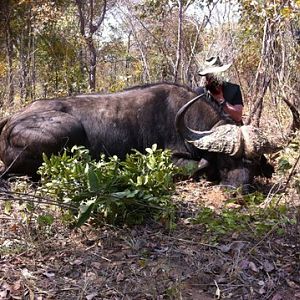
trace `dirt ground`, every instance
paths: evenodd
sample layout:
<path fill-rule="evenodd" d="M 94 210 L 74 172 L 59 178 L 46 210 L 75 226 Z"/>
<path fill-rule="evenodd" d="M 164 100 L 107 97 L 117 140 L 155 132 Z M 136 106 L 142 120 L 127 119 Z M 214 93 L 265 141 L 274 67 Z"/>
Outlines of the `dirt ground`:
<path fill-rule="evenodd" d="M 226 232 L 218 241 L 211 239 L 206 227 L 201 224 L 194 224 L 190 221 L 204 206 L 219 210 L 230 197 L 221 188 L 204 182 L 187 181 L 178 183 L 175 197 L 179 207 L 177 225 L 173 230 L 167 230 L 162 225 L 154 223 L 132 228 L 116 228 L 109 226 L 98 228 L 88 225 L 78 229 L 71 229 L 56 220 L 52 226 L 42 228 L 37 225 L 34 218 L 24 214 L 16 200 L 10 212 L 5 211 L 3 201 L 0 217 L 0 300 L 15 299 L 129 299 L 258 299 L 284 300 L 289 299 L 300 299 L 300 223 L 286 225 L 281 235 L 272 230 L 256 238 L 249 232 Z M 46 205 L 38 209 L 50 209 Z"/>

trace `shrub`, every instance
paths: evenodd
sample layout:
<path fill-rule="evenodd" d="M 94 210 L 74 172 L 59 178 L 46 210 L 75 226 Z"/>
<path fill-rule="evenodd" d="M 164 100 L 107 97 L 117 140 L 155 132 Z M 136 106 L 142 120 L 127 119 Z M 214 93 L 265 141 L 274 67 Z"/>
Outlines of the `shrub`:
<path fill-rule="evenodd" d="M 170 198 L 174 189 L 173 176 L 179 170 L 171 163 L 171 153 L 167 150 L 159 150 L 155 144 L 151 148 L 147 148 L 145 155 L 135 150 L 122 161 L 115 156 L 107 158 L 102 154 L 98 162 L 90 158 L 88 150 L 83 147 L 73 147 L 68 153 L 66 149 L 61 156 L 53 155 L 49 158 L 44 155 L 44 162 L 38 171 L 41 176 L 41 184 L 39 191 L 44 194 L 50 194 L 58 201 L 75 205 L 78 209 L 74 215 L 76 219 L 76 225 L 80 226 L 91 217 L 95 220 L 112 224 L 126 224 L 130 225 L 139 224 L 150 218 L 161 221 L 170 227 L 173 223 L 174 215 L 174 207 L 171 202 Z"/>

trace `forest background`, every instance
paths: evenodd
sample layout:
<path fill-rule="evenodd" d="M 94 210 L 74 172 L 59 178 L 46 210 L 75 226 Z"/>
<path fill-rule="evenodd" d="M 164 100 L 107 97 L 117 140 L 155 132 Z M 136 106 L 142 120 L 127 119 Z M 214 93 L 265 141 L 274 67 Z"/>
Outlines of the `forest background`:
<path fill-rule="evenodd" d="M 182 181 L 177 183 L 173 199 L 177 208 L 176 226 L 170 231 L 155 223 L 141 227 L 116 229 L 110 225 L 96 229 L 89 223 L 75 231 L 67 226 L 64 210 L 54 209 L 52 199 L 36 197 L 36 186 L 25 178 L 0 182 L 0 198 L 3 202 L 0 217 L 0 299 L 244 299 L 300 299 L 299 260 L 300 211 L 299 206 L 300 182 L 300 136 L 298 131 L 286 149 L 269 158 L 277 169 L 271 181 L 257 180 L 255 184 L 256 192 L 242 196 L 239 191 L 231 192 L 205 182 Z M 244 99 L 244 122 L 260 126 L 269 134 L 277 134 L 285 138 L 286 127 L 291 118 L 287 102 L 300 110 L 299 94 L 300 90 L 300 0 L 117 0 L 0 0 L 0 116 L 10 115 L 33 100 L 94 92 L 106 93 L 118 91 L 131 86 L 165 81 L 188 85 L 193 88 L 201 83 L 197 72 L 207 57 L 218 54 L 225 63 L 234 63 L 226 75 L 228 80 L 240 84 Z"/>
<path fill-rule="evenodd" d="M 151 0 L 140 1 L 136 0 L 59 0 L 55 1 L 31 0 L 2 0 L 0 6 L 0 102 L 5 114 L 20 107 L 33 100 L 89 92 L 114 92 L 135 85 L 165 81 L 189 85 L 193 88 L 198 85 L 200 79 L 197 72 L 207 57 L 218 54 L 224 62 L 234 62 L 227 78 L 241 85 L 247 110 L 245 120 L 259 125 L 265 101 L 271 106 L 279 107 L 283 98 L 287 99 L 295 105 L 300 106 L 297 95 L 299 91 L 299 81 L 300 1 L 259 1 L 251 0 L 238 1 Z M 278 115 L 279 111 L 275 110 L 274 115 Z"/>

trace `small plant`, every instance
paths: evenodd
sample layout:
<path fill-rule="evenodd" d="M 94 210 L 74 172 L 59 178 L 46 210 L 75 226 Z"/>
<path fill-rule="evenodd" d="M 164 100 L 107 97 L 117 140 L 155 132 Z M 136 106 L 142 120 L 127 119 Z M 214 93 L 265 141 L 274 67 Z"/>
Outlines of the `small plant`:
<path fill-rule="evenodd" d="M 209 208 L 203 208 L 192 222 L 195 224 L 203 224 L 210 238 L 216 239 L 227 234 L 246 232 L 253 234 L 255 236 L 260 236 L 272 230 L 278 234 L 282 234 L 284 226 L 287 224 L 295 224 L 296 221 L 294 217 L 288 217 L 287 205 L 271 206 L 267 208 L 260 208 L 256 206 L 253 206 L 247 210 L 225 209 L 218 213 Z"/>
<path fill-rule="evenodd" d="M 284 157 L 281 157 L 278 162 L 278 170 L 283 173 L 284 173 L 290 169 L 292 168 L 292 166 L 288 158 Z"/>
<path fill-rule="evenodd" d="M 115 156 L 108 158 L 102 155 L 99 161 L 92 160 L 87 149 L 80 147 L 72 147 L 70 156 L 66 150 L 61 156 L 44 157 L 44 162 L 39 171 L 41 178 L 41 185 L 39 189 L 41 193 L 51 194 L 56 200 L 66 203 L 76 205 L 79 211 L 75 214 L 77 221 L 77 226 L 81 225 L 93 216 L 94 221 L 107 222 L 113 224 L 140 224 L 148 218 L 159 220 L 169 226 L 173 225 L 174 213 L 174 207 L 170 199 L 172 193 L 174 189 L 173 178 L 178 169 L 172 164 L 170 151 L 159 150 L 155 144 L 151 148 L 147 148 L 145 156 L 136 150 L 122 162 Z"/>
<path fill-rule="evenodd" d="M 226 233 L 234 232 L 244 230 L 247 222 L 249 221 L 249 216 L 243 216 L 242 219 L 240 214 L 233 210 L 225 210 L 218 214 L 209 208 L 203 208 L 201 211 L 193 221 L 194 224 L 203 224 L 206 228 L 210 235 L 217 237 Z"/>
<path fill-rule="evenodd" d="M 290 144 L 285 149 L 282 153 L 278 160 L 278 170 L 281 174 L 290 176 L 290 186 L 295 189 L 298 194 L 300 194 L 300 162 L 299 164 L 300 158 L 299 154 L 300 148 L 300 138 L 299 133 Z"/>
<path fill-rule="evenodd" d="M 210 239 L 217 239 L 225 234 L 237 233 L 246 231 L 256 236 L 259 236 L 273 230 L 278 234 L 280 234 L 284 231 L 283 229 L 286 224 L 291 224 L 295 223 L 295 219 L 288 216 L 288 209 L 286 205 L 280 205 L 276 204 L 276 199 L 266 208 L 262 208 L 256 205 L 261 202 L 263 195 L 257 192 L 253 194 L 247 195 L 246 194 L 243 203 L 243 207 L 239 209 L 224 209 L 218 213 L 209 208 L 203 208 L 193 220 L 193 224 L 203 224 L 205 227 L 209 235 Z"/>
<path fill-rule="evenodd" d="M 255 192 L 247 194 L 238 193 L 238 196 L 228 200 L 227 203 L 233 203 L 241 205 L 245 207 L 249 207 L 257 205 L 259 205 L 264 202 L 266 196 L 262 193 L 259 191 L 255 191 Z"/>

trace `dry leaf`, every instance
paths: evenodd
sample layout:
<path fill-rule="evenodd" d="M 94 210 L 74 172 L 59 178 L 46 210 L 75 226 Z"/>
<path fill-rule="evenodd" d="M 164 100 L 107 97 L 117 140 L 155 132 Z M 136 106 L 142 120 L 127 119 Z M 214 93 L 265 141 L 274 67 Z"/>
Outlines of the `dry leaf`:
<path fill-rule="evenodd" d="M 73 263 L 73 265 L 79 265 L 83 264 L 83 260 L 81 259 L 76 259 Z"/>
<path fill-rule="evenodd" d="M 55 273 L 51 272 L 43 272 L 42 274 L 48 278 L 52 278 L 55 277 Z"/>
<path fill-rule="evenodd" d="M 23 268 L 22 270 L 21 268 L 21 272 L 22 274 L 26 279 L 35 278 L 35 277 L 30 271 L 29 272 L 27 268 Z"/>
<path fill-rule="evenodd" d="M 280 293 L 276 293 L 271 300 L 283 300 L 283 299 Z"/>
<path fill-rule="evenodd" d="M 259 272 L 258 268 L 256 266 L 253 262 L 249 262 L 249 267 L 252 271 L 257 273 L 258 272 Z"/>
<path fill-rule="evenodd" d="M 15 282 L 13 286 L 13 290 L 16 291 L 20 289 L 22 285 L 21 284 L 21 280 L 19 280 Z"/>
<path fill-rule="evenodd" d="M 286 281 L 289 287 L 297 289 L 299 288 L 299 285 L 298 285 L 294 282 L 286 278 Z"/>
<path fill-rule="evenodd" d="M 102 268 L 103 264 L 104 263 L 96 262 L 92 262 L 91 265 L 93 268 L 100 270 Z"/>
<path fill-rule="evenodd" d="M 17 224 L 13 224 L 10 228 L 10 229 L 12 232 L 16 232 L 18 227 L 18 225 Z"/>
<path fill-rule="evenodd" d="M 228 253 L 231 249 L 231 244 L 227 244 L 229 245 L 222 245 L 217 248 L 220 250 L 224 253 Z"/>
<path fill-rule="evenodd" d="M 123 281 L 125 277 L 123 273 L 118 273 L 116 280 L 118 282 Z"/>
<path fill-rule="evenodd" d="M 263 264 L 264 270 L 268 273 L 272 272 L 275 268 L 273 264 L 271 262 L 267 261 L 266 260 Z"/>
<path fill-rule="evenodd" d="M 258 292 L 259 292 L 260 295 L 262 295 L 266 293 L 266 291 L 264 287 L 261 287 Z"/>
<path fill-rule="evenodd" d="M 0 300 L 6 300 L 10 299 L 11 287 L 11 286 L 6 283 L 4 283 L 1 285 L 0 292 Z"/>
<path fill-rule="evenodd" d="M 247 270 L 249 267 L 249 261 L 245 259 L 241 260 L 239 263 L 239 267 L 243 270 Z"/>
<path fill-rule="evenodd" d="M 86 298 L 87 300 L 91 300 L 99 294 L 95 292 L 93 293 L 92 293 L 86 296 Z"/>

